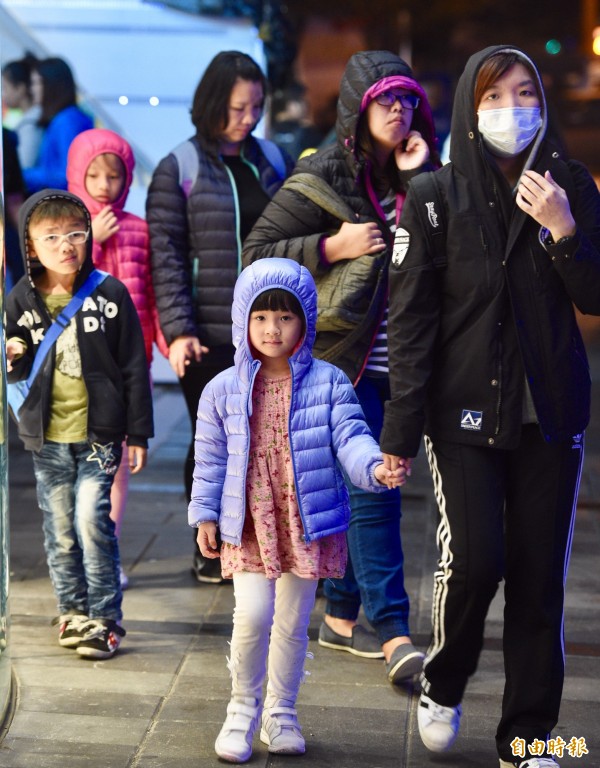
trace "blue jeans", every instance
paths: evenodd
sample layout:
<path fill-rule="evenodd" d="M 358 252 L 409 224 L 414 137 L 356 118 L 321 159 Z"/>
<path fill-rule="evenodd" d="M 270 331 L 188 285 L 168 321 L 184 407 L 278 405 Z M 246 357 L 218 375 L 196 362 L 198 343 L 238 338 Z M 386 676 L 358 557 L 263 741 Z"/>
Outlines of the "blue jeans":
<path fill-rule="evenodd" d="M 327 579 L 324 584 L 324 593 L 327 599 L 326 613 L 332 617 L 353 620 L 357 618 L 361 603 L 368 620 L 375 630 L 382 644 L 395 637 L 409 635 L 409 599 L 404 587 L 403 558 L 400 534 L 401 504 L 399 489 L 376 493 L 364 492 L 348 482 L 351 507 L 350 526 L 347 535 L 349 554 L 347 569 L 343 579 Z M 362 377 L 355 390 L 374 438 L 379 441 L 383 420 L 383 405 L 390 396 L 388 377 Z"/>
<path fill-rule="evenodd" d="M 122 596 L 119 578 L 119 552 L 114 523 L 110 518 L 110 495 L 113 479 L 120 462 L 122 450 L 120 443 L 102 445 L 88 442 L 60 443 L 47 441 L 39 452 L 32 453 L 39 506 L 43 513 L 44 543 L 50 575 L 56 596 L 60 615 L 80 612 L 92 618 L 122 620 Z"/>

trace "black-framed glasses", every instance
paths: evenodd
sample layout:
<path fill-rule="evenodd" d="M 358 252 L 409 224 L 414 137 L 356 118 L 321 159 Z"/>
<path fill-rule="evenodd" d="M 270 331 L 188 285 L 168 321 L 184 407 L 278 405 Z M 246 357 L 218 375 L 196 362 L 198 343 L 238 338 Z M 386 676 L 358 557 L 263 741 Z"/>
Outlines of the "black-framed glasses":
<path fill-rule="evenodd" d="M 382 106 L 391 107 L 398 100 L 403 109 L 413 110 L 417 108 L 420 102 L 420 98 L 414 94 L 410 93 L 397 93 L 393 91 L 384 91 L 375 97 L 375 102 Z"/>
<path fill-rule="evenodd" d="M 65 234 L 49 234 L 35 238 L 31 238 L 35 241 L 40 241 L 47 247 L 54 250 L 59 248 L 59 247 L 65 239 L 70 245 L 82 245 L 88 240 L 89 234 L 89 229 L 84 231 L 75 231 Z"/>

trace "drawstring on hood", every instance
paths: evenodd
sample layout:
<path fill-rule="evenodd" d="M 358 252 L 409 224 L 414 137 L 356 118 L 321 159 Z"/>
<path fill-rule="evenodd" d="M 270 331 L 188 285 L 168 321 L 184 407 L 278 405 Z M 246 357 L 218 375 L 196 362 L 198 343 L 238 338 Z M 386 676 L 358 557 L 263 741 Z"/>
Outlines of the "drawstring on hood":
<path fill-rule="evenodd" d="M 19 230 L 20 244 L 27 276 L 31 285 L 35 287 L 33 275 L 42 273 L 46 268 L 35 258 L 32 262 L 29 244 L 29 222 L 34 211 L 40 204 L 52 200 L 62 200 L 70 202 L 78 206 L 81 210 L 81 214 L 86 223 L 85 228 L 91 230 L 86 245 L 86 253 L 84 262 L 75 281 L 74 289 L 75 291 L 93 269 L 92 254 L 92 244 L 91 219 L 90 214 L 82 200 L 72 193 L 58 189 L 44 189 L 29 197 L 22 205 L 19 212 Z"/>

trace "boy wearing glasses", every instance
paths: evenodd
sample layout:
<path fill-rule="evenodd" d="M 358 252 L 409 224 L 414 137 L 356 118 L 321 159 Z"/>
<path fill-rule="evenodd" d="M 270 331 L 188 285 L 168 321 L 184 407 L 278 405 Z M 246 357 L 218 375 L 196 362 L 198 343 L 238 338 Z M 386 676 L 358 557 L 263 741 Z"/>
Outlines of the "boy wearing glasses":
<path fill-rule="evenodd" d="M 127 461 L 132 472 L 140 472 L 146 462 L 148 440 L 153 434 L 152 402 L 144 342 L 138 316 L 126 287 L 109 275 L 86 297 L 80 310 L 70 320 L 45 359 L 19 412 L 19 435 L 27 449 L 32 451 L 39 507 L 43 513 L 44 540 L 50 576 L 58 602 L 59 645 L 75 649 L 83 658 L 104 659 L 114 656 L 123 636 L 118 544 L 110 514 L 110 490 L 121 459 L 123 438 L 127 444 Z M 93 271 L 90 214 L 80 199 L 66 191 L 45 189 L 29 198 L 21 208 L 19 226 L 26 273 L 7 297 L 7 367 L 9 381 L 26 380 L 45 332 Z"/>

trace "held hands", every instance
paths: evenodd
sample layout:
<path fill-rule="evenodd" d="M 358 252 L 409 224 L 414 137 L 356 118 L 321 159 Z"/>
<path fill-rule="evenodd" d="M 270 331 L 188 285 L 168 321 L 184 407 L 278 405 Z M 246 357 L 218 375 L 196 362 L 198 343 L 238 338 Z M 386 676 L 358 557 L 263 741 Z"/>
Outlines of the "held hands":
<path fill-rule="evenodd" d="M 18 341 L 14 340 L 8 340 L 6 343 L 6 347 L 7 369 L 8 372 L 12 371 L 12 364 L 13 360 L 17 359 L 24 354 L 26 349 L 25 345 Z"/>
<path fill-rule="evenodd" d="M 532 170 L 528 170 L 522 175 L 517 188 L 516 202 L 519 208 L 528 214 L 539 224 L 549 230 L 555 243 L 561 238 L 573 235 L 576 230 L 576 223 L 571 213 L 569 202 L 566 193 L 553 179 L 549 171 L 545 172 L 544 176 Z"/>
<path fill-rule="evenodd" d="M 117 218 L 110 205 L 106 205 L 92 221 L 92 232 L 94 241 L 101 244 L 107 240 L 119 230 L 119 226 Z"/>
<path fill-rule="evenodd" d="M 429 159 L 430 153 L 429 146 L 418 131 L 410 131 L 407 135 L 406 139 L 397 147 L 394 152 L 396 164 L 399 170 L 403 171 L 408 170 L 412 170 L 421 167 Z"/>
<path fill-rule="evenodd" d="M 135 474 L 141 471 L 145 467 L 147 460 L 147 450 L 145 447 L 137 446 L 128 446 L 128 463 L 131 474 Z"/>
<path fill-rule="evenodd" d="M 411 473 L 411 459 L 402 459 L 397 457 L 393 457 L 387 454 L 383 454 L 384 462 L 376 466 L 374 472 L 376 478 L 380 484 L 385 485 L 390 489 L 405 485 Z"/>
<path fill-rule="evenodd" d="M 200 340 L 196 337 L 192 336 L 182 336 L 174 340 L 169 347 L 169 361 L 172 368 L 176 375 L 180 378 L 184 376 L 186 368 L 192 362 L 200 363 L 203 355 L 208 353 L 209 349 L 201 344 Z"/>
<path fill-rule="evenodd" d="M 354 259 L 366 254 L 375 254 L 385 250 L 386 244 L 379 226 L 375 222 L 359 223 L 344 222 L 336 234 L 327 238 L 324 247 L 324 253 L 327 263 L 332 264 L 343 259 Z"/>
<path fill-rule="evenodd" d="M 202 523 L 198 526 L 197 541 L 201 554 L 205 557 L 211 559 L 220 558 L 216 536 L 217 527 L 215 522 L 206 522 L 206 523 Z"/>

